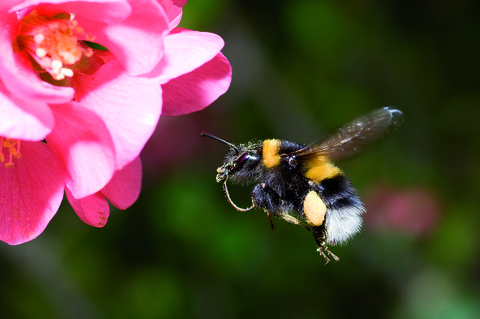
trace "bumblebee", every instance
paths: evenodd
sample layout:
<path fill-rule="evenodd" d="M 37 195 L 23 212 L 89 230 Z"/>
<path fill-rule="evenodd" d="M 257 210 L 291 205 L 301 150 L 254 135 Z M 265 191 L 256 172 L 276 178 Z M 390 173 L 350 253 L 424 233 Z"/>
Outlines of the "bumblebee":
<path fill-rule="evenodd" d="M 302 226 L 312 232 L 319 253 L 329 262 L 328 254 L 337 262 L 338 257 L 331 252 L 327 245 L 334 245 L 345 242 L 360 230 L 362 223 L 361 215 L 366 211 L 351 182 L 333 162 L 351 155 L 364 145 L 371 142 L 385 133 L 396 129 L 404 119 L 401 111 L 385 107 L 358 118 L 337 130 L 333 135 L 308 145 L 303 145 L 283 140 L 273 139 L 245 144 L 235 145 L 217 137 L 206 133 L 200 134 L 228 145 L 230 149 L 222 166 L 217 169 L 216 182 L 221 182 L 228 202 L 239 211 L 248 211 L 256 207 L 262 208 L 268 216 L 272 229 L 274 229 L 273 216 L 280 218 L 290 223 Z M 252 193 L 252 207 L 240 208 L 231 200 L 227 186 L 227 182 L 246 184 L 255 184 Z"/>

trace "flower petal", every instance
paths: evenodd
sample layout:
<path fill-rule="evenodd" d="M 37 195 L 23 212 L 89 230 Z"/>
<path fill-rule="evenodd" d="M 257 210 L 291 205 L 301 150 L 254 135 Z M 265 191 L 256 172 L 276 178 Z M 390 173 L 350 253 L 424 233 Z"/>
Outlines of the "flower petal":
<path fill-rule="evenodd" d="M 53 129 L 54 123 L 54 118 L 49 106 L 45 103 L 40 101 L 31 101 L 21 100 L 11 95 L 4 87 L 0 81 L 0 112 L 2 120 L 0 120 L 0 136 L 17 139 L 35 141 L 43 140 L 46 136 Z"/>
<path fill-rule="evenodd" d="M 5 88 L 13 95 L 23 99 L 42 101 L 46 103 L 63 103 L 71 100 L 75 91 L 72 88 L 55 86 L 41 80 L 34 71 L 31 63 L 25 55 L 13 52 L 12 44 L 19 27 L 19 22 L 15 13 L 8 14 L 6 11 L 0 10 L 0 39 L 0 78 Z"/>
<path fill-rule="evenodd" d="M 169 22 L 169 30 L 171 30 L 176 27 L 179 23 L 181 19 L 182 15 L 182 9 L 185 4 L 186 4 L 187 0 L 159 0 L 160 3 L 164 9 L 167 15 Z"/>
<path fill-rule="evenodd" d="M 121 67 L 117 60 L 113 59 L 104 64 L 95 74 L 91 75 L 84 74 L 76 76 L 71 80 L 77 93 L 75 99 L 84 107 L 93 111 L 102 118 L 112 137 L 116 154 L 116 169 L 120 169 L 137 157 L 154 130 L 160 116 L 162 104 L 162 97 L 161 88 L 156 80 L 140 77 L 132 77 L 123 72 Z"/>
<path fill-rule="evenodd" d="M 81 199 L 75 199 L 74 197 L 68 189 L 65 190 L 67 199 L 74 210 L 81 220 L 87 224 L 96 227 L 103 227 L 106 223 L 108 219 L 109 215 L 109 205 L 107 201 L 104 196 L 100 193 L 96 193 L 92 195 L 85 197 Z"/>
<path fill-rule="evenodd" d="M 112 179 L 106 187 L 101 191 L 116 208 L 125 209 L 132 205 L 137 199 L 140 193 L 142 176 L 142 166 L 140 158 L 138 157 L 133 161 L 121 170 L 117 171 Z"/>
<path fill-rule="evenodd" d="M 77 1 L 67 0 L 27 0 L 16 6 L 11 8 L 10 12 L 35 9 L 40 15 L 50 16 L 62 12 L 74 13 L 77 16 L 85 16 L 90 17 L 90 19 L 102 21 L 106 23 L 112 23 L 120 21 L 128 17 L 131 12 L 131 7 L 128 0 L 81 0 Z"/>
<path fill-rule="evenodd" d="M 94 113 L 79 106 L 74 101 L 73 103 L 52 106 L 53 111 L 56 123 L 54 130 L 46 139 L 52 150 L 64 164 L 67 175 L 65 181 L 67 186 L 75 198 L 81 198 L 96 193 L 101 189 L 109 182 L 113 175 L 115 170 L 115 155 L 111 138 L 109 133 L 102 120 Z"/>
<path fill-rule="evenodd" d="M 209 105 L 228 90 L 231 82 L 232 72 L 230 64 L 226 58 L 220 52 L 214 59 L 192 72 L 170 81 L 162 86 L 163 92 L 163 114 L 168 115 L 180 115 L 200 110 Z"/>
<path fill-rule="evenodd" d="M 64 185 L 63 178 L 63 170 L 45 143 L 22 141 L 21 152 L 21 158 L 14 160 L 14 167 L 8 168 L 0 164 L 0 240 L 13 245 L 20 244 L 33 239 L 43 232 L 46 226 L 56 213 L 63 198 Z"/>
<path fill-rule="evenodd" d="M 3 0 L 1 1 L 0 2 L 0 10 L 4 11 L 8 11 L 11 7 L 17 4 L 22 2 L 22 0 Z"/>
<path fill-rule="evenodd" d="M 163 8 L 154 0 L 144 0 L 142 1 L 131 1 L 132 11 L 130 15 L 124 20 L 114 23 L 98 20 L 92 20 L 89 15 L 77 17 L 79 24 L 83 27 L 86 33 L 95 35 L 95 42 L 96 42 L 106 47 L 114 54 L 128 74 L 133 75 L 138 75 L 150 72 L 159 62 L 162 58 L 164 49 L 163 44 L 164 37 L 168 32 L 168 18 Z"/>
<path fill-rule="evenodd" d="M 165 54 L 160 66 L 153 72 L 159 74 L 158 79 L 162 84 L 180 76 L 191 72 L 214 58 L 224 46 L 224 42 L 221 37 L 213 33 L 193 31 L 179 28 L 172 31 L 169 35 L 165 37 Z"/>

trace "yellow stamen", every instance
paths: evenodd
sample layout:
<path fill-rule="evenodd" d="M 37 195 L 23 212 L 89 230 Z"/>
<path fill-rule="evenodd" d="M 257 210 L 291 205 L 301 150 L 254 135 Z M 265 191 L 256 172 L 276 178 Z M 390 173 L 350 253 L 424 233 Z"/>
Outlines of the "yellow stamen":
<path fill-rule="evenodd" d="M 3 137 L 0 137 L 0 163 L 4 163 L 4 167 L 9 168 L 14 166 L 13 160 L 16 159 L 20 159 L 21 157 L 20 146 L 21 148 L 21 141 L 16 139 L 11 139 Z M 5 162 L 8 156 L 8 162 L 5 163 Z"/>
<path fill-rule="evenodd" d="M 35 10 L 21 20 L 20 34 L 16 38 L 16 43 L 19 50 L 27 53 L 36 64 L 51 75 L 54 80 L 62 80 L 66 77 L 72 77 L 74 73 L 71 68 L 85 56 L 90 58 L 93 54 L 93 50 L 83 45 L 79 38 L 92 41 L 93 37 L 86 35 L 76 20 L 72 19 L 69 14 L 60 14 L 50 17 L 40 16 Z"/>

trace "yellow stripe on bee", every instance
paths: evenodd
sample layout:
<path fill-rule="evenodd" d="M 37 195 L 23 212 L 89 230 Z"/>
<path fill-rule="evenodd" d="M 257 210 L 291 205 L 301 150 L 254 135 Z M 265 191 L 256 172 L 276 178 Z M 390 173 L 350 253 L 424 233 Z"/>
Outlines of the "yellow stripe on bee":
<path fill-rule="evenodd" d="M 314 191 L 309 191 L 305 198 L 304 203 L 304 212 L 306 219 L 307 223 L 311 226 L 319 226 L 323 224 L 325 216 L 327 209 L 325 204 L 318 194 Z"/>
<path fill-rule="evenodd" d="M 279 154 L 279 150 L 281 142 L 280 140 L 276 139 L 273 139 L 269 140 L 265 140 L 263 143 L 263 164 L 268 168 L 272 168 L 280 164 L 281 158 Z"/>
<path fill-rule="evenodd" d="M 337 167 L 331 162 L 330 162 L 326 156 L 317 156 L 308 160 L 306 164 L 305 163 L 306 169 L 305 177 L 313 181 L 318 183 L 326 179 L 334 177 L 338 175 L 342 174 L 341 170 Z"/>

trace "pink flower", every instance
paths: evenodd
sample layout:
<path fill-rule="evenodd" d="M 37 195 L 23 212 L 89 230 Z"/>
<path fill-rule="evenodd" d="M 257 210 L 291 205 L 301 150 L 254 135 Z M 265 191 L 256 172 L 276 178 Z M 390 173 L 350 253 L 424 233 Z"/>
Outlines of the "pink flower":
<path fill-rule="evenodd" d="M 378 186 L 370 192 L 365 201 L 368 213 L 365 216 L 365 221 L 368 226 L 379 231 L 399 231 L 417 237 L 430 233 L 437 224 L 441 214 L 441 206 L 438 200 L 430 190 L 420 187 L 414 187 L 407 190 L 397 190 L 390 187 Z"/>
<path fill-rule="evenodd" d="M 227 90 L 231 79 L 231 66 L 220 52 L 224 41 L 217 35 L 176 28 L 182 15 L 183 1 L 127 0 L 70 1 L 62 0 L 9 0 L 0 2 L 0 113 L 2 117 L 0 124 L 0 176 L 4 182 L 0 190 L 0 239 L 13 245 L 33 239 L 41 233 L 58 209 L 64 190 L 70 203 L 82 220 L 94 226 L 104 226 L 108 216 L 107 198 L 117 207 L 125 209 L 135 201 L 140 190 L 141 166 L 138 155 L 155 128 L 161 113 L 175 115 L 196 111 L 206 107 Z M 96 42 L 109 51 L 95 49 L 84 41 Z"/>

